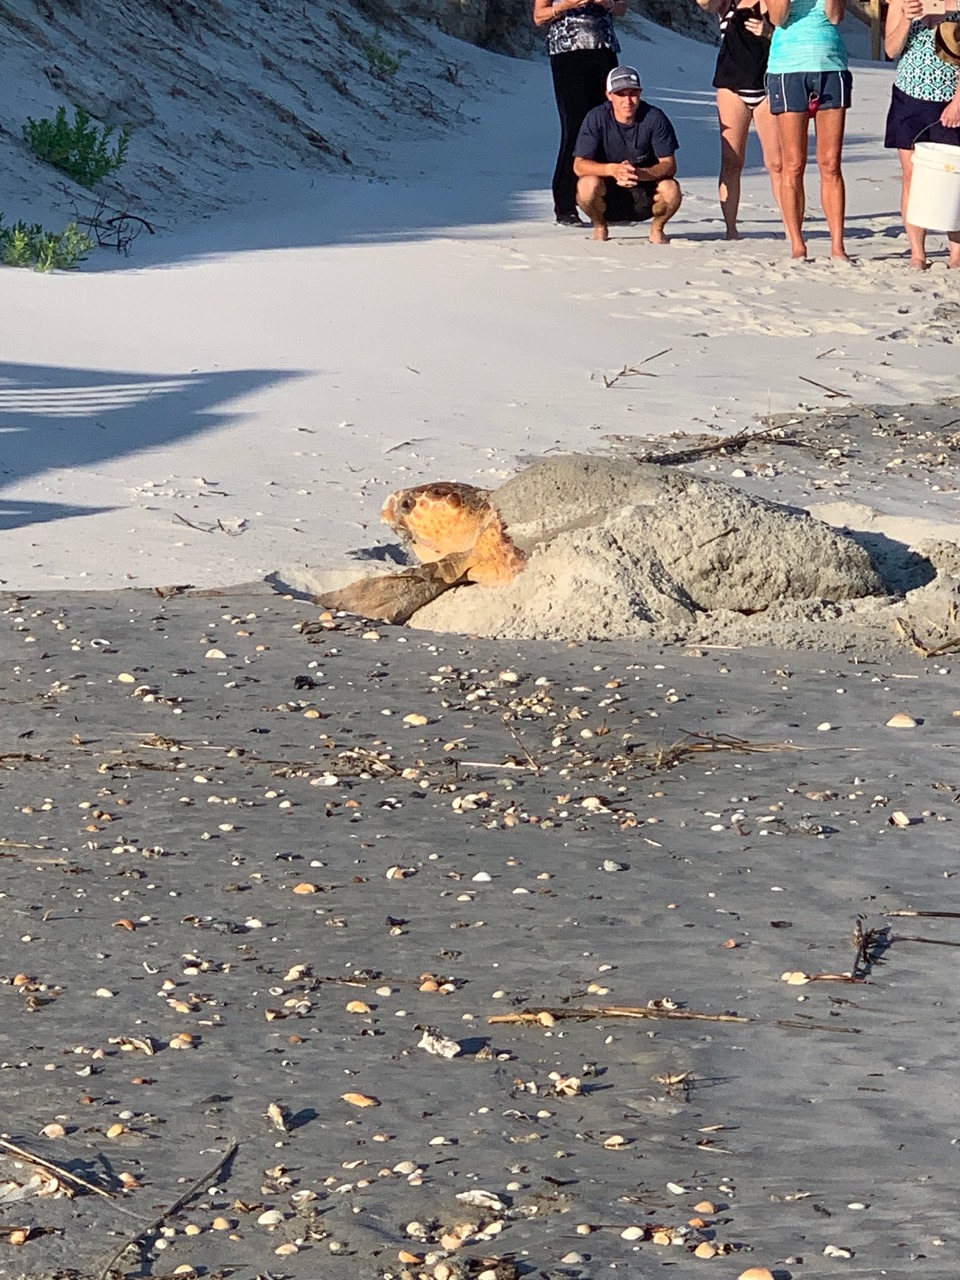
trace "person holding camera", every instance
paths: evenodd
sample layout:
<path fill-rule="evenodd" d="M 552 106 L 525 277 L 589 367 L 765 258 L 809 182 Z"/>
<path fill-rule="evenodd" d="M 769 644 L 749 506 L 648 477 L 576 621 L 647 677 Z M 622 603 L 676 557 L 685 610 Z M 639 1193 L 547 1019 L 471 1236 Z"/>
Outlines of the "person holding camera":
<path fill-rule="evenodd" d="M 673 126 L 662 110 L 641 100 L 642 89 L 639 72 L 631 66 L 614 67 L 606 79 L 606 102 L 587 114 L 575 144 L 573 168 L 577 178 L 577 202 L 593 223 L 593 240 L 607 241 L 609 223 L 651 220 L 650 242 L 662 245 L 670 243 L 663 228 L 679 209 L 683 197 L 678 183 L 675 153 L 680 148 Z"/>
<path fill-rule="evenodd" d="M 891 59 L 899 58 L 886 125 L 885 147 L 898 150 L 902 173 L 901 208 L 911 254 L 909 266 L 922 271 L 929 265 L 926 254 L 926 229 L 907 223 L 907 208 L 913 169 L 914 144 L 920 140 L 960 147 L 960 68 L 937 53 L 937 36 L 943 24 L 960 20 L 960 11 L 953 9 L 940 14 L 928 14 L 923 0 L 890 0 L 885 29 L 885 51 Z M 960 268 L 960 231 L 948 232 L 948 260 L 950 268 Z"/>
<path fill-rule="evenodd" d="M 832 258 L 849 262 L 844 243 L 845 191 L 841 162 L 846 113 L 851 103 L 852 81 L 839 25 L 845 14 L 846 0 L 766 0 L 769 18 L 774 27 L 766 79 L 770 108 L 777 122 L 782 157 L 781 210 L 793 258 L 806 259 L 807 247 L 803 232 L 805 205 L 804 177 L 807 160 L 810 120 L 815 122 L 817 160 L 820 176 L 821 203 L 830 231 Z"/>
<path fill-rule="evenodd" d="M 621 17 L 627 12 L 628 0 L 534 0 L 533 21 L 539 27 L 547 27 L 547 44 L 561 129 L 559 150 L 552 182 L 555 217 L 558 224 L 581 226 L 575 199 L 576 183 L 572 166 L 574 145 L 587 112 L 604 101 L 605 77 L 617 64 L 620 47 L 613 25 L 613 16 Z"/>
<path fill-rule="evenodd" d="M 765 78 L 773 28 L 768 19 L 766 0 L 695 0 L 700 8 L 719 17 L 721 38 L 713 84 L 717 91 L 717 108 L 721 139 L 721 164 L 719 180 L 719 197 L 728 240 L 740 239 L 737 226 L 742 174 L 746 158 L 748 137 L 751 123 L 756 127 L 775 200 L 779 209 L 781 165 L 778 131 L 767 101 Z"/>

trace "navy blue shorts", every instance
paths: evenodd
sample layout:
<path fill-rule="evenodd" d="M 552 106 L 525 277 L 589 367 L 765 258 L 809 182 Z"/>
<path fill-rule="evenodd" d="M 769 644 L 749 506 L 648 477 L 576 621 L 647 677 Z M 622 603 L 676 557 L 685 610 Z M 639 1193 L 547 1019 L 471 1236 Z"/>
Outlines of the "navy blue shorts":
<path fill-rule="evenodd" d="M 612 223 L 644 221 L 651 219 L 653 205 L 656 198 L 657 182 L 641 182 L 631 188 L 620 187 L 613 179 L 606 179 L 606 221 Z"/>
<path fill-rule="evenodd" d="M 840 71 L 833 70 L 816 72 L 767 73 L 766 86 L 772 113 L 776 115 L 791 112 L 807 113 L 815 101 L 819 110 L 849 108 L 852 100 L 852 75 L 848 70 Z"/>
<path fill-rule="evenodd" d="M 912 150 L 916 141 L 921 141 L 960 146 L 960 129 L 944 127 L 939 120 L 947 101 L 935 102 L 918 99 L 907 94 L 894 85 L 892 89 L 892 97 L 886 123 L 884 146 L 891 149 Z"/>

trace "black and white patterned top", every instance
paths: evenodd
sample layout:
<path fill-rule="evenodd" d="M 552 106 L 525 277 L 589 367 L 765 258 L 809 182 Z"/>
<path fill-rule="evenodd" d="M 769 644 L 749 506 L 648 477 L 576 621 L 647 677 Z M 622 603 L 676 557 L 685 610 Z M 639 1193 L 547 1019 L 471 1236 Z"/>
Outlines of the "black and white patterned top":
<path fill-rule="evenodd" d="M 934 29 L 927 27 L 922 20 L 914 19 L 911 23 L 906 43 L 902 51 L 895 78 L 895 84 L 903 92 L 916 99 L 934 102 L 947 102 L 955 95 L 958 84 L 958 69 L 940 59 L 935 52 Z M 960 14 L 954 11 L 946 13 L 946 20 L 956 20 Z"/>
<path fill-rule="evenodd" d="M 583 8 L 569 11 L 550 24 L 547 34 L 547 48 L 550 55 L 583 50 L 609 49 L 616 53 L 620 53 L 620 46 L 615 33 L 613 21 L 609 12 L 600 3 L 591 3 Z"/>

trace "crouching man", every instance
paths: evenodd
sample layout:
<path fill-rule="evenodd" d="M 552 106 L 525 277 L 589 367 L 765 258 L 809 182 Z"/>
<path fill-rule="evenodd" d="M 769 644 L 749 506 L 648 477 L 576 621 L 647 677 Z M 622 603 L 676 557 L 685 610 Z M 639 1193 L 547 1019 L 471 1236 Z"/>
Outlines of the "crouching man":
<path fill-rule="evenodd" d="M 592 221 L 594 240 L 608 240 L 608 224 L 651 220 L 650 241 L 655 244 L 668 244 L 664 228 L 680 207 L 683 196 L 675 176 L 677 171 L 675 154 L 680 146 L 671 122 L 662 110 L 641 100 L 640 74 L 634 67 L 622 66 L 611 69 L 606 82 L 606 102 L 591 110 L 585 118 L 575 146 L 573 167 L 577 180 L 577 203 Z"/>

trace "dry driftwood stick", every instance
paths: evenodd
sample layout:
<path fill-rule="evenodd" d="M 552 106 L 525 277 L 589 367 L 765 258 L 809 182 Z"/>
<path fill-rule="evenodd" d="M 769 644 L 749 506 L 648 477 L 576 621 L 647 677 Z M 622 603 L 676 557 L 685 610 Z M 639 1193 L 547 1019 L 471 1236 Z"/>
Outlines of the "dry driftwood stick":
<path fill-rule="evenodd" d="M 172 1205 L 151 1221 L 143 1226 L 136 1234 L 127 1238 L 113 1254 L 99 1273 L 98 1280 L 106 1280 L 114 1266 L 126 1250 L 154 1232 L 167 1218 L 176 1212 L 195 1195 L 198 1190 L 210 1184 L 238 1150 L 238 1143 L 234 1140 L 225 1154 L 219 1158 L 215 1166 L 192 1184 Z"/>
<path fill-rule="evenodd" d="M 5 1138 L 0 1137 L 0 1146 L 14 1155 L 28 1162 L 44 1168 L 62 1178 L 75 1183 L 85 1189 L 107 1198 L 113 1198 L 114 1193 L 89 1181 L 84 1178 L 45 1158 L 34 1154 L 22 1148 Z"/>
<path fill-rule="evenodd" d="M 545 1008 L 537 1010 L 524 1010 L 516 1013 L 487 1016 L 488 1024 L 531 1024 L 550 1025 L 542 1021 L 543 1015 L 556 1020 L 581 1020 L 613 1017 L 688 1020 L 702 1020 L 718 1022 L 749 1023 L 753 1019 L 733 1014 L 712 1014 L 683 1009 L 670 1010 L 631 1006 L 613 1005 L 609 1006 L 582 1006 L 578 1008 Z"/>
<path fill-rule="evenodd" d="M 909 642 L 916 652 L 925 659 L 946 654 L 956 650 L 960 649 L 960 636 L 954 637 L 949 640 L 933 646 L 928 645 L 921 641 L 913 630 L 905 625 L 899 617 L 895 622 L 895 626 L 902 638 Z"/>
<path fill-rule="evenodd" d="M 851 398 L 849 393 L 842 392 L 802 375 L 798 375 L 799 379 L 828 393 L 831 398 Z"/>
<path fill-rule="evenodd" d="M 931 918 L 939 918 L 960 919 L 960 912 L 929 910 L 919 910 L 903 909 L 885 912 L 884 914 L 888 917 Z"/>
<path fill-rule="evenodd" d="M 776 1025 L 783 1028 L 824 1031 L 848 1034 L 861 1034 L 861 1029 L 836 1025 L 803 1022 L 798 1020 L 777 1020 Z"/>
<path fill-rule="evenodd" d="M 541 766 L 530 753 L 524 744 L 520 736 L 511 723 L 509 715 L 504 715 L 502 719 L 505 726 L 517 745 L 523 753 L 529 763 L 530 767 L 538 774 L 541 770 Z"/>
<path fill-rule="evenodd" d="M 910 942 L 951 947 L 960 947 L 960 941 L 945 940 L 911 935 L 901 935 L 897 934 L 891 938 L 891 942 Z"/>

